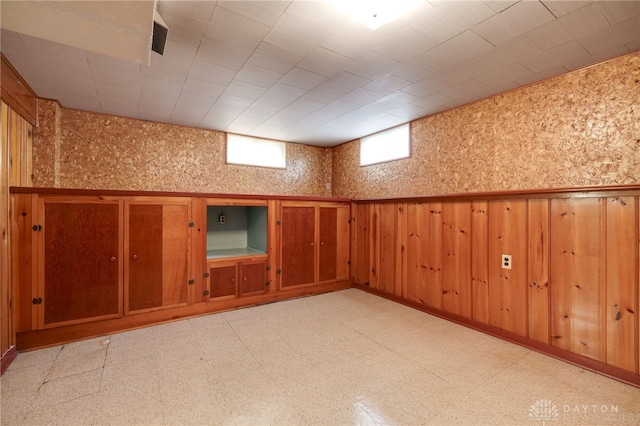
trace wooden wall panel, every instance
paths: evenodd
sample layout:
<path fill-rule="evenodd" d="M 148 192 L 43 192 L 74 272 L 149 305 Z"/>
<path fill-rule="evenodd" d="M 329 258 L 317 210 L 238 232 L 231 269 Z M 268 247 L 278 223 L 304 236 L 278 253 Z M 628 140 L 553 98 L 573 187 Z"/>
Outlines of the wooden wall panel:
<path fill-rule="evenodd" d="M 472 316 L 474 320 L 487 324 L 489 323 L 489 295 L 488 256 L 488 203 L 485 201 L 473 201 L 472 206 L 472 263 L 471 267 L 472 273 Z"/>
<path fill-rule="evenodd" d="M 442 305 L 444 310 L 459 315 L 469 318 L 471 317 L 471 202 L 444 202 L 442 206 L 442 242 L 443 259 L 442 274 Z"/>
<path fill-rule="evenodd" d="M 426 304 L 437 309 L 442 309 L 443 305 L 443 233 L 443 212 L 441 203 L 430 203 L 428 221 L 429 237 L 429 247 L 427 253 L 427 285 Z"/>
<path fill-rule="evenodd" d="M 355 251 L 355 257 L 352 261 L 352 266 L 355 271 L 355 282 L 359 284 L 368 285 L 370 281 L 370 246 L 369 241 L 371 230 L 370 228 L 371 204 L 355 204 L 355 242 L 356 246 Z"/>
<path fill-rule="evenodd" d="M 187 303 L 187 281 L 193 277 L 189 267 L 190 252 L 189 248 L 190 235 L 188 224 L 190 220 L 189 207 L 186 202 L 182 204 L 167 204 L 163 206 L 162 235 L 163 240 L 162 265 L 162 276 L 163 280 L 162 293 L 163 306 L 168 306 Z"/>
<path fill-rule="evenodd" d="M 526 274 L 527 268 L 526 245 L 526 221 L 527 207 L 526 200 L 516 200 L 512 201 L 489 201 L 489 229 L 488 233 L 489 249 L 488 253 L 489 277 L 489 321 L 491 325 L 525 336 L 527 335 L 527 297 Z M 502 254 L 512 255 L 512 269 L 503 268 L 502 261 Z"/>
<path fill-rule="evenodd" d="M 377 269 L 378 283 L 378 288 L 383 291 L 390 294 L 396 294 L 396 275 L 397 269 L 396 261 L 399 254 L 397 250 L 398 226 L 398 204 L 392 203 L 380 205 L 378 210 L 379 244 L 378 248 L 379 252 L 379 256 Z"/>
<path fill-rule="evenodd" d="M 604 362 L 606 357 L 605 348 L 606 341 L 604 320 L 605 304 L 603 291 L 605 278 L 603 244 L 605 237 L 603 230 L 603 201 L 598 198 L 584 198 L 580 199 L 555 199 L 551 201 L 551 262 L 550 266 L 551 288 L 551 328 L 552 344 L 560 348 Z"/>
<path fill-rule="evenodd" d="M 637 203 L 634 197 L 607 198 L 607 246 L 606 259 L 607 263 L 606 290 L 606 337 L 607 350 L 606 355 L 607 363 L 631 371 L 638 372 L 638 290 L 637 261 L 629 261 L 638 257 L 638 243 Z"/>
<path fill-rule="evenodd" d="M 406 257 L 407 261 L 406 282 L 406 298 L 418 303 L 427 304 L 428 296 L 428 267 L 427 263 L 430 243 L 429 224 L 429 211 L 430 207 L 428 203 L 407 203 L 405 208 L 406 214 L 406 228 L 407 236 Z"/>
<path fill-rule="evenodd" d="M 8 349 L 14 344 L 14 334 L 11 329 L 12 323 L 12 312 L 10 308 L 10 302 L 12 295 L 10 281 L 9 267 L 10 261 L 10 223 L 9 206 L 10 202 L 9 187 L 9 140 L 8 136 L 9 108 L 3 101 L 1 104 L 1 125 L 0 129 L 1 133 L 0 166 L 0 356 L 3 356 Z"/>
<path fill-rule="evenodd" d="M 528 294 L 528 322 L 529 326 L 528 333 L 529 338 L 549 344 L 549 314 L 550 310 L 549 301 L 550 297 L 549 282 L 549 200 L 528 200 L 528 231 L 527 235 L 528 253 L 527 272 Z"/>

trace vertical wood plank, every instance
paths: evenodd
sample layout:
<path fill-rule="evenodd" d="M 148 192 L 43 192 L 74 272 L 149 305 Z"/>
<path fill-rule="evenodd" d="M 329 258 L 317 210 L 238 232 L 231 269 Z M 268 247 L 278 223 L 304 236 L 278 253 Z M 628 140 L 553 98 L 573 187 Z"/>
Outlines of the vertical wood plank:
<path fill-rule="evenodd" d="M 378 219 L 379 225 L 379 269 L 378 273 L 379 283 L 379 289 L 390 294 L 395 294 L 396 278 L 396 268 L 397 240 L 397 227 L 398 211 L 397 204 L 393 203 L 381 203 L 378 207 L 379 215 Z"/>
<path fill-rule="evenodd" d="M 282 276 L 281 287 L 287 287 L 315 283 L 316 250 L 315 231 L 316 222 L 315 207 L 307 206 L 283 206 L 281 210 L 281 262 Z"/>
<path fill-rule="evenodd" d="M 162 306 L 169 306 L 187 303 L 187 282 L 191 278 L 189 266 L 189 204 L 166 204 L 162 206 L 162 224 Z"/>
<path fill-rule="evenodd" d="M 12 240 L 11 275 L 11 286 L 14 291 L 15 332 L 21 332 L 36 329 L 37 324 L 32 322 L 34 306 L 31 302 L 32 298 L 33 272 L 34 263 L 33 254 L 34 245 L 32 239 L 34 233 L 31 228 L 33 224 L 34 214 L 32 198 L 31 194 L 13 194 L 13 213 L 12 234 L 16 238 Z"/>
<path fill-rule="evenodd" d="M 471 202 L 446 202 L 442 204 L 443 252 L 442 285 L 443 309 L 450 312 L 469 318 L 471 318 Z"/>
<path fill-rule="evenodd" d="M 395 274 L 393 294 L 399 297 L 406 298 L 407 292 L 407 277 L 406 273 L 407 269 L 406 249 L 407 243 L 407 230 L 406 203 L 398 203 L 396 206 L 397 212 L 396 235 L 396 247 L 397 247 L 395 267 Z"/>
<path fill-rule="evenodd" d="M 550 267 L 551 289 L 551 344 L 560 348 L 604 362 L 606 353 L 602 350 L 605 339 L 605 327 L 602 316 L 604 311 L 605 302 L 602 295 L 603 281 L 602 261 L 604 253 L 602 253 L 603 232 L 602 228 L 603 214 L 602 200 L 598 198 L 585 198 L 581 199 L 555 199 L 551 201 L 551 259 Z"/>
<path fill-rule="evenodd" d="M 485 201 L 474 201 L 472 204 L 472 234 L 471 238 L 472 244 L 472 316 L 474 320 L 487 324 L 489 323 L 489 300 L 488 277 L 488 203 Z"/>
<path fill-rule="evenodd" d="M 24 119 L 16 112 L 10 109 L 9 110 L 8 125 L 9 149 L 8 156 L 9 178 L 9 185 L 14 186 L 20 186 L 22 179 L 22 165 L 21 161 L 23 156 L 22 153 L 24 144 L 22 140 L 27 138 L 23 136 L 23 123 Z"/>
<path fill-rule="evenodd" d="M 379 239 L 380 229 L 379 217 L 380 215 L 380 204 L 371 204 L 369 212 L 370 217 L 369 221 L 370 225 L 369 240 L 369 264 L 370 268 L 369 275 L 369 284 L 371 288 L 379 289 L 379 279 L 380 249 Z"/>
<path fill-rule="evenodd" d="M 523 336 L 527 336 L 527 297 L 526 274 L 527 267 L 526 252 L 526 225 L 527 205 L 525 200 L 515 200 L 511 201 L 490 201 L 489 206 L 489 315 L 490 324 Z M 503 269 L 502 254 L 512 255 L 512 269 Z"/>
<path fill-rule="evenodd" d="M 370 240 L 371 228 L 370 230 L 371 210 L 371 204 L 356 204 L 355 226 L 356 234 L 356 257 L 352 261 L 352 266 L 355 270 L 355 282 L 359 284 L 366 285 L 370 285 L 370 278 L 371 264 L 370 253 L 371 249 Z M 353 263 L 355 260 L 355 266 Z"/>
<path fill-rule="evenodd" d="M 637 270 L 638 244 L 637 205 L 634 197 L 607 198 L 607 234 L 606 255 L 607 260 L 606 301 L 607 316 L 606 333 L 606 358 L 608 364 L 630 371 L 638 372 L 638 283 Z"/>
<path fill-rule="evenodd" d="M 544 199 L 528 201 L 528 236 L 527 240 L 528 248 L 528 264 L 527 269 L 529 338 L 549 344 L 549 319 L 550 311 L 549 300 L 550 296 L 549 285 L 549 201 Z"/>
<path fill-rule="evenodd" d="M 337 230 L 336 269 L 336 280 L 345 280 L 350 278 L 350 264 L 351 252 L 350 254 L 351 229 L 349 221 L 350 217 L 350 208 L 348 205 L 336 207 L 337 213 Z"/>
<path fill-rule="evenodd" d="M 429 203 L 408 203 L 406 206 L 407 238 L 406 255 L 406 283 L 407 299 L 418 303 L 427 304 L 428 298 L 428 265 L 427 265 L 429 246 Z"/>
<path fill-rule="evenodd" d="M 443 224 L 442 203 L 430 203 L 428 206 L 429 211 L 427 244 L 428 248 L 427 255 L 426 304 L 434 308 L 442 309 L 443 305 Z"/>
<path fill-rule="evenodd" d="M 338 229 L 337 230 L 338 221 L 337 209 L 333 207 L 319 207 L 319 244 L 318 248 L 319 268 L 319 281 L 335 280 L 337 276 L 337 265 Z"/>
<path fill-rule="evenodd" d="M 9 107 L 3 102 L 0 103 L 1 123 L 0 176 L 0 295 L 0 356 L 4 354 L 13 344 L 13 334 L 11 331 L 12 311 L 10 307 L 11 293 L 11 285 L 9 269 L 10 259 L 10 229 L 9 202 L 10 198 L 9 191 L 9 163 L 8 159 L 9 151 L 9 136 L 8 132 L 9 116 Z"/>

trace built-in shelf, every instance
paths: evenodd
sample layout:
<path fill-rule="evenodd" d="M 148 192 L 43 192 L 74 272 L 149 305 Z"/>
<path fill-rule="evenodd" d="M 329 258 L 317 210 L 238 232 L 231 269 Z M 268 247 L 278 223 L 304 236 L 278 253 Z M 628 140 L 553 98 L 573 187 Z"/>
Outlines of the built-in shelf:
<path fill-rule="evenodd" d="M 267 255 L 267 248 L 268 211 L 267 206 L 224 206 L 208 205 L 207 210 L 207 259 L 214 259 L 260 255 Z"/>

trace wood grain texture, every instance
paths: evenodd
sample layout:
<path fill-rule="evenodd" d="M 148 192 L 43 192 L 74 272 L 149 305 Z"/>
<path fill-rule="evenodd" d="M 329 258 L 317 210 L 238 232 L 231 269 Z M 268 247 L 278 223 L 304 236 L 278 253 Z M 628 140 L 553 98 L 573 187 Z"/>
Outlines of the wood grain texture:
<path fill-rule="evenodd" d="M 337 209 L 329 207 L 319 207 L 319 245 L 318 249 L 319 261 L 319 281 L 335 280 L 337 276 L 337 231 Z"/>
<path fill-rule="evenodd" d="M 526 277 L 527 267 L 526 244 L 527 203 L 523 200 L 516 201 L 493 201 L 488 204 L 489 220 L 488 240 L 489 244 L 488 258 L 489 284 L 489 316 L 490 324 L 523 336 L 527 336 L 527 292 Z M 512 255 L 512 269 L 503 269 L 502 254 Z"/>
<path fill-rule="evenodd" d="M 406 286 L 407 290 L 406 294 L 406 298 L 415 302 L 425 304 L 428 299 L 428 262 L 429 244 L 431 243 L 428 217 L 430 207 L 428 203 L 405 203 L 406 219 L 406 230 L 407 236 L 406 241 Z"/>
<path fill-rule="evenodd" d="M 606 358 L 605 348 L 606 340 L 606 326 L 603 315 L 606 311 L 606 304 L 604 298 L 605 280 L 603 244 L 606 238 L 603 231 L 603 201 L 597 198 L 583 199 L 551 200 L 551 263 L 550 267 L 551 287 L 551 330 L 552 344 L 566 350 L 604 362 Z"/>
<path fill-rule="evenodd" d="M 19 74 L 3 54 L 0 54 L 1 60 L 1 73 L 2 77 L 1 86 L 2 100 L 7 104 L 31 125 L 37 125 L 38 99 L 33 91 L 26 82 Z"/>
<path fill-rule="evenodd" d="M 640 52 L 635 52 L 592 67 L 572 72 L 435 115 L 419 119 L 411 123 L 412 156 L 408 159 L 364 167 L 359 167 L 359 140 L 335 147 L 333 151 L 333 189 L 335 197 L 370 198 L 495 191 L 576 186 L 628 184 L 638 183 L 640 156 L 638 141 L 640 126 Z"/>
<path fill-rule="evenodd" d="M 213 299 L 230 296 L 234 298 L 237 294 L 237 284 L 238 280 L 236 263 L 227 261 L 226 263 L 213 263 L 209 264 L 210 277 L 209 278 L 209 298 Z"/>
<path fill-rule="evenodd" d="M 117 257 L 121 240 L 118 234 L 120 215 L 117 203 L 108 202 L 104 203 L 70 203 L 53 201 L 44 203 L 44 229 L 43 233 L 44 281 L 41 286 L 44 309 L 44 325 L 48 326 L 73 321 L 89 321 L 97 318 L 121 315 L 120 296 L 119 292 L 121 271 Z"/>
<path fill-rule="evenodd" d="M 527 256 L 528 310 L 529 338 L 548 344 L 550 337 L 550 300 L 549 277 L 549 264 L 550 260 L 549 253 L 550 248 L 549 221 L 549 200 L 532 199 L 528 201 L 528 230 L 527 239 L 528 249 Z"/>
<path fill-rule="evenodd" d="M 471 268 L 472 276 L 472 315 L 474 320 L 488 324 L 489 320 L 489 278 L 488 265 L 489 259 L 494 260 L 489 253 L 488 220 L 488 203 L 485 201 L 477 201 L 472 203 L 472 252 L 471 256 L 472 262 Z"/>
<path fill-rule="evenodd" d="M 239 282 L 239 295 L 244 296 L 264 294 L 266 287 L 267 278 L 266 269 L 266 261 L 255 261 L 251 262 L 247 261 L 248 262 L 240 262 L 238 270 Z"/>
<path fill-rule="evenodd" d="M 638 372 L 638 345 L 639 341 L 638 330 L 638 263 L 628 259 L 638 259 L 638 209 L 636 199 L 628 197 L 607 198 L 607 214 L 606 277 L 606 344 L 607 348 L 606 357 L 607 363 L 626 370 Z"/>
<path fill-rule="evenodd" d="M 429 247 L 427 253 L 427 282 L 426 305 L 438 309 L 442 309 L 443 305 L 443 264 L 444 260 L 443 243 L 444 234 L 443 229 L 443 208 L 442 203 L 429 203 L 428 225 L 429 227 Z"/>
<path fill-rule="evenodd" d="M 442 254 L 443 258 L 442 269 L 442 306 L 444 310 L 467 318 L 471 318 L 471 203 L 467 202 L 457 203 L 442 203 Z"/>
<path fill-rule="evenodd" d="M 396 294 L 396 278 L 397 266 L 396 261 L 399 254 L 397 247 L 397 237 L 398 205 L 396 204 L 378 205 L 378 260 L 376 269 L 378 280 L 378 288 L 381 290 L 391 294 Z"/>
<path fill-rule="evenodd" d="M 174 306 L 187 303 L 188 281 L 193 278 L 189 265 L 191 254 L 189 249 L 190 235 L 190 229 L 189 199 L 183 199 L 164 203 L 162 207 L 163 220 L 162 225 L 163 246 L 161 267 L 163 279 L 162 290 L 163 306 Z"/>
<path fill-rule="evenodd" d="M 364 285 L 369 285 L 370 281 L 370 251 L 371 247 L 369 243 L 370 235 L 371 231 L 370 227 L 371 205 L 367 204 L 356 204 L 355 209 L 355 224 L 356 234 L 355 238 L 356 244 L 356 256 L 354 260 L 355 278 L 355 282 Z"/>
<path fill-rule="evenodd" d="M 281 267 L 282 271 L 281 278 L 281 287 L 285 288 L 300 285 L 311 284 L 315 282 L 315 258 L 316 254 L 315 245 L 315 207 L 295 206 L 283 206 L 281 210 Z"/>

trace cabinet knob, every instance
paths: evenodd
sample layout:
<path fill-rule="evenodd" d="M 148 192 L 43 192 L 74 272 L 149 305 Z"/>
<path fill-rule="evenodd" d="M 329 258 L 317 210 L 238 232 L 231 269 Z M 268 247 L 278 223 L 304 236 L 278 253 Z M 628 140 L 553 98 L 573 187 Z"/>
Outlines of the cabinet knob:
<path fill-rule="evenodd" d="M 235 283 L 235 278 L 231 278 L 230 281 L 231 283 Z"/>
<path fill-rule="evenodd" d="M 312 241 L 310 245 L 313 246 L 314 246 L 314 243 Z"/>
<path fill-rule="evenodd" d="M 133 260 L 137 260 L 138 259 L 138 255 L 135 254 L 131 256 L 132 261 Z"/>
<path fill-rule="evenodd" d="M 116 259 L 116 257 L 115 256 L 111 256 L 109 259 L 110 262 L 114 262 Z"/>
<path fill-rule="evenodd" d="M 320 245 L 323 246 L 324 246 L 325 243 L 324 242 L 320 242 Z"/>
<path fill-rule="evenodd" d="M 243 277 L 242 279 L 245 283 L 247 281 L 247 277 Z"/>

